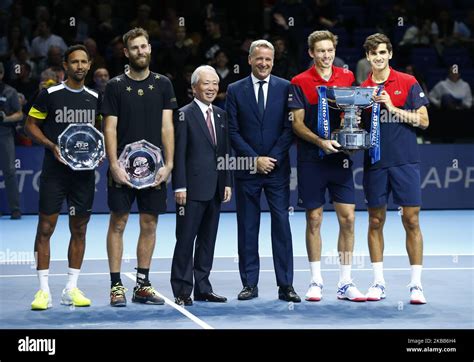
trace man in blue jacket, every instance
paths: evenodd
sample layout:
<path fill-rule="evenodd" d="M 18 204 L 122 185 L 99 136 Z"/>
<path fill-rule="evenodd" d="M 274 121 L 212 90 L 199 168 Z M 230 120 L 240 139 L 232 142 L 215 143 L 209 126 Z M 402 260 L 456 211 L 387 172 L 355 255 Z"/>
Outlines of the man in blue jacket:
<path fill-rule="evenodd" d="M 274 46 L 266 40 L 256 40 L 251 44 L 248 59 L 252 72 L 249 76 L 228 86 L 226 108 L 228 116 L 231 144 L 237 157 L 252 160 L 254 166 L 247 170 L 236 170 L 235 175 L 235 184 L 237 211 L 239 267 L 243 288 L 238 296 L 238 300 L 248 300 L 258 296 L 259 261 L 258 246 L 258 238 L 260 222 L 260 198 L 263 189 L 271 211 L 271 232 L 273 256 L 279 299 L 300 303 L 300 298 L 293 288 L 293 263 L 292 240 L 288 211 L 289 207 L 289 197 L 290 165 L 288 152 L 293 139 L 287 106 L 288 93 L 290 84 L 287 80 L 271 75 L 274 57 Z"/>

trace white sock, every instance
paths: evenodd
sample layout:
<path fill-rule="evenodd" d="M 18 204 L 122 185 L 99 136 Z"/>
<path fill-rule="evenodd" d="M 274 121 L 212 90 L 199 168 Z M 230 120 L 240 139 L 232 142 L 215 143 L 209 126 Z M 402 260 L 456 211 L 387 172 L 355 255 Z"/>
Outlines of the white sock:
<path fill-rule="evenodd" d="M 322 284 L 323 284 L 323 281 L 321 273 L 321 262 L 319 261 L 315 262 L 309 262 L 310 266 L 311 276 L 311 282 Z"/>
<path fill-rule="evenodd" d="M 40 284 L 40 289 L 44 291 L 45 292 L 50 293 L 49 284 L 48 286 L 49 269 L 44 269 L 46 270 L 37 270 L 37 273 Z"/>
<path fill-rule="evenodd" d="M 415 286 L 413 285 L 421 286 L 421 281 L 422 265 L 411 265 L 411 281 L 410 285 Z"/>
<path fill-rule="evenodd" d="M 351 265 L 342 265 L 341 263 L 339 273 L 339 284 L 342 285 L 351 282 Z"/>
<path fill-rule="evenodd" d="M 68 271 L 68 281 L 65 289 L 69 290 L 73 289 L 77 287 L 77 281 L 79 276 L 80 270 L 80 269 L 69 268 Z"/>
<path fill-rule="evenodd" d="M 385 282 L 383 274 L 383 262 L 373 262 L 372 265 L 374 273 L 374 284 L 385 284 Z"/>

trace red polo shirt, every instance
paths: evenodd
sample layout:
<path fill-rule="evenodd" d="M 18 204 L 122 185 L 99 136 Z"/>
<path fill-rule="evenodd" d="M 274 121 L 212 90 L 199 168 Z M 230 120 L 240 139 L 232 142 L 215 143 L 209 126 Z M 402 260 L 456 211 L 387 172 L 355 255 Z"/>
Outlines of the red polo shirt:
<path fill-rule="evenodd" d="M 380 128 L 381 156 L 380 161 L 370 166 L 368 151 L 365 152 L 365 167 L 380 168 L 420 162 L 419 154 L 416 137 L 416 128 L 393 117 L 393 115 L 389 115 L 383 104 L 381 107 Z M 406 110 L 416 110 L 430 102 L 415 78 L 408 74 L 394 70 L 390 66 L 390 73 L 388 79 L 383 83 L 384 89 L 389 94 L 394 106 Z M 360 86 L 375 86 L 380 85 L 372 81 L 372 72 L 365 81 Z M 366 123 L 368 130 L 370 127 L 370 121 Z"/>

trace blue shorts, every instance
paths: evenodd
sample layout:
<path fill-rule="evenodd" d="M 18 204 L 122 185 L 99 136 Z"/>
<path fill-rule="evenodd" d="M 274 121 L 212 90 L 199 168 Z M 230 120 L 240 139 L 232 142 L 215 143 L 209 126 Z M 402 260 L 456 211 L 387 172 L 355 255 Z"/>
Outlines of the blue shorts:
<path fill-rule="evenodd" d="M 394 203 L 400 206 L 421 206 L 421 180 L 419 163 L 413 163 L 378 169 L 364 170 L 363 184 L 366 201 L 368 207 L 381 207 L 387 205 L 390 192 L 393 192 L 393 199 Z"/>
<path fill-rule="evenodd" d="M 349 161 L 348 167 L 344 167 L 340 162 L 300 162 L 297 167 L 298 187 L 298 206 L 307 209 L 313 209 L 321 207 L 326 201 L 325 197 L 326 189 L 329 190 L 330 202 L 335 202 L 349 204 L 355 204 L 355 195 L 352 168 L 352 161 Z"/>

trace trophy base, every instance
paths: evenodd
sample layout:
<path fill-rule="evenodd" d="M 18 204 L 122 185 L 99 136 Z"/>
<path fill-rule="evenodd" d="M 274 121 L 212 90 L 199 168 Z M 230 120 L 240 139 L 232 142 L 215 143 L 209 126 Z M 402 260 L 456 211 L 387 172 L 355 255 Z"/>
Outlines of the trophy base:
<path fill-rule="evenodd" d="M 338 129 L 331 133 L 331 140 L 335 140 L 341 145 L 341 149 L 350 150 L 361 150 L 370 148 L 370 134 L 364 130 L 352 130 L 350 131 L 342 129 Z"/>

